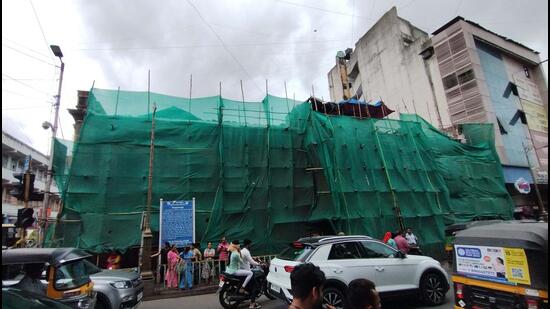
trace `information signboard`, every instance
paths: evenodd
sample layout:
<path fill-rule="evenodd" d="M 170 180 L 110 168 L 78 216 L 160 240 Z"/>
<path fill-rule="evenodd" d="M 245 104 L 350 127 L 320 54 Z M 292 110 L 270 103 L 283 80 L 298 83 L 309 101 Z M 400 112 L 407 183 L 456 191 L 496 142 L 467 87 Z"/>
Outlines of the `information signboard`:
<path fill-rule="evenodd" d="M 166 201 L 160 200 L 160 222 L 159 227 L 160 231 L 159 244 L 159 248 L 163 243 L 167 242 L 178 247 L 183 247 L 191 244 L 195 242 L 195 198 L 191 200 L 183 201 Z"/>

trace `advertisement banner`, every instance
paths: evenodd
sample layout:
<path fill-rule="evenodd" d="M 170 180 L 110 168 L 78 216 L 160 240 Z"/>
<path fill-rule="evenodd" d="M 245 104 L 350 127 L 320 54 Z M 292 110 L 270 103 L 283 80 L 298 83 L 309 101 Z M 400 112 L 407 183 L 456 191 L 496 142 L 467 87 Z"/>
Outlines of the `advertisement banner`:
<path fill-rule="evenodd" d="M 526 100 L 521 99 L 521 103 L 523 107 L 523 111 L 524 111 L 529 129 L 540 132 L 548 133 L 548 123 L 547 114 L 544 106 L 536 104 Z"/>
<path fill-rule="evenodd" d="M 183 247 L 195 242 L 195 199 L 188 201 L 166 201 L 160 200 L 160 226 L 159 248 L 166 242 L 177 246 L 178 247 Z"/>
<path fill-rule="evenodd" d="M 470 277 L 515 285 L 520 284 L 530 285 L 530 278 L 526 255 L 524 249 L 480 246 L 460 245 L 455 245 L 455 256 L 457 272 Z"/>

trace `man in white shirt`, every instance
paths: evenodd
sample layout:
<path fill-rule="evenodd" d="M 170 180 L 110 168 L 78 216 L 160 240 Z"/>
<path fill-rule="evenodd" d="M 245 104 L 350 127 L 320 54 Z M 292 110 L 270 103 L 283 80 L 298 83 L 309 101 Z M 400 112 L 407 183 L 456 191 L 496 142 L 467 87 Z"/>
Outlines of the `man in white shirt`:
<path fill-rule="evenodd" d="M 251 270 L 251 265 L 256 266 L 260 265 L 260 263 L 256 262 L 252 257 L 250 252 L 249 249 L 251 245 L 251 240 L 247 239 L 245 239 L 243 243 L 243 245 L 241 249 L 241 254 L 243 262 L 241 269 L 247 270 Z M 257 304 L 255 300 L 256 298 L 257 293 L 251 293 L 251 296 L 250 300 L 251 302 L 249 308 L 261 308 L 261 305 Z M 262 288 L 257 286 L 256 282 L 254 282 L 254 290 L 258 291 L 258 290 Z"/>
<path fill-rule="evenodd" d="M 23 278 L 15 285 L 13 287 L 21 290 L 26 291 L 32 292 L 41 295 L 46 295 L 46 287 L 40 280 L 41 275 L 44 268 L 44 264 L 25 264 L 24 267 L 25 274 Z"/>
<path fill-rule="evenodd" d="M 418 247 L 418 239 L 413 233 L 411 228 L 407 228 L 405 236 L 406 240 L 410 247 Z"/>
<path fill-rule="evenodd" d="M 251 265 L 256 266 L 261 265 L 253 259 L 249 250 L 249 248 L 251 244 L 251 240 L 247 239 L 245 239 L 243 245 L 241 249 L 241 253 L 243 261 L 243 264 L 241 268 L 247 270 L 251 270 Z"/>

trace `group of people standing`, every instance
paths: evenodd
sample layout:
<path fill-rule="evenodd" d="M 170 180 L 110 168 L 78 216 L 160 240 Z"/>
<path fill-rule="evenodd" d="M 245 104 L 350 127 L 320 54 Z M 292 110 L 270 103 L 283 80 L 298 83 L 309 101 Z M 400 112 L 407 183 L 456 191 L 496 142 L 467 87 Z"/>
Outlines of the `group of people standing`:
<path fill-rule="evenodd" d="M 386 232 L 383 238 L 383 242 L 398 250 L 399 250 L 405 254 L 409 253 L 410 249 L 418 249 L 418 238 L 413 233 L 411 228 L 407 228 L 406 232 L 398 231 L 394 233 L 390 232 Z"/>
<path fill-rule="evenodd" d="M 251 240 L 245 240 L 242 250 L 237 240 L 231 243 L 227 242 L 225 237 L 222 237 L 220 242 L 215 249 L 210 241 L 202 253 L 199 244 L 192 244 L 181 249 L 177 249 L 176 245 L 165 242 L 164 247 L 158 252 L 150 257 L 154 258 L 160 256 L 161 263 L 159 271 L 160 281 L 164 283 L 166 287 L 170 288 L 191 289 L 199 280 L 199 275 L 206 283 L 210 283 L 213 277 L 217 275 L 215 260 L 219 261 L 219 266 L 220 272 L 227 272 L 231 274 L 246 276 L 246 281 L 243 287 L 250 281 L 249 276 L 251 277 L 250 265 L 259 265 L 253 260 L 248 248 L 251 244 Z"/>
<path fill-rule="evenodd" d="M 191 289 L 194 283 L 198 283 L 199 279 L 199 272 L 202 279 L 209 283 L 214 274 L 214 265 L 213 260 L 217 252 L 212 248 L 212 243 L 209 243 L 202 253 L 199 248 L 199 244 L 193 244 L 184 247 L 181 251 L 173 244 L 165 242 L 164 247 L 157 253 L 151 256 L 152 258 L 160 256 L 161 262 L 158 273 L 160 277 L 161 282 L 164 282 L 165 286 L 169 288 Z M 193 263 L 195 262 L 204 262 L 202 263 Z"/>

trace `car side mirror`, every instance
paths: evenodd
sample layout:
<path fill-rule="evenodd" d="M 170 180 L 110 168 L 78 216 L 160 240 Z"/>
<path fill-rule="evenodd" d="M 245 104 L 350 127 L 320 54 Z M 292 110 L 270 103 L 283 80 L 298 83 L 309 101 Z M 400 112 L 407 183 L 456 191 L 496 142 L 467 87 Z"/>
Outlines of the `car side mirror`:
<path fill-rule="evenodd" d="M 397 253 L 397 257 L 403 259 L 407 257 L 406 254 L 401 251 L 398 251 Z"/>

